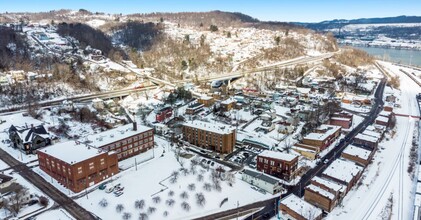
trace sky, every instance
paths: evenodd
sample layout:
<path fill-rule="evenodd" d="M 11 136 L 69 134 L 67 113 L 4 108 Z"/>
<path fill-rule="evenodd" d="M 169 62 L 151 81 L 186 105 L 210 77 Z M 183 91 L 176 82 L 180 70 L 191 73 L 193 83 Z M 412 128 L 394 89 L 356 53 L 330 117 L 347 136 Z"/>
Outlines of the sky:
<path fill-rule="evenodd" d="M 286 21 L 317 22 L 335 19 L 350 19 L 361 18 L 384 17 L 403 15 L 416 15 L 421 16 L 421 0 L 311 0 L 203 0 L 117 0 L 30 0 L 0 0 L 0 12 L 38 12 L 63 9 L 70 9 L 77 10 L 82 8 L 93 12 L 120 13 L 126 14 L 135 13 L 166 12 L 198 12 L 216 10 L 235 12 L 240 12 L 251 16 L 263 21 Z"/>

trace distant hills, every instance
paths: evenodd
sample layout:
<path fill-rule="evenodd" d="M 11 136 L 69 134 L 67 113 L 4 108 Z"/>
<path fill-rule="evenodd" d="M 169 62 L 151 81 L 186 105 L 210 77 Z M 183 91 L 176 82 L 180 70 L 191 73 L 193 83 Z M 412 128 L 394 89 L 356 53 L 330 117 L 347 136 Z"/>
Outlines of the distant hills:
<path fill-rule="evenodd" d="M 397 16 L 395 17 L 373 18 L 364 18 L 348 20 L 342 19 L 337 19 L 315 23 L 294 22 L 294 24 L 318 31 L 323 31 L 329 29 L 337 28 L 343 26 L 351 24 L 370 24 L 403 23 L 421 23 L 421 16 Z"/>

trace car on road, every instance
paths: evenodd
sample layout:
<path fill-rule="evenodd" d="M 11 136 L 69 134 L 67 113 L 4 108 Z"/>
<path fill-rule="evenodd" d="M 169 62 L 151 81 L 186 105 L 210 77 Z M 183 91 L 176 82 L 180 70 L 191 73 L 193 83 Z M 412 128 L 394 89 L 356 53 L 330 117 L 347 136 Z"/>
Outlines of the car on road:
<path fill-rule="evenodd" d="M 329 161 L 329 159 L 326 159 L 322 162 L 325 164 L 327 164 Z"/>
<path fill-rule="evenodd" d="M 106 189 L 107 185 L 104 183 L 100 185 L 99 188 L 101 190 L 102 190 Z"/>
<path fill-rule="evenodd" d="M 252 189 L 258 191 L 259 189 L 257 187 L 253 186 L 251 186 Z"/>

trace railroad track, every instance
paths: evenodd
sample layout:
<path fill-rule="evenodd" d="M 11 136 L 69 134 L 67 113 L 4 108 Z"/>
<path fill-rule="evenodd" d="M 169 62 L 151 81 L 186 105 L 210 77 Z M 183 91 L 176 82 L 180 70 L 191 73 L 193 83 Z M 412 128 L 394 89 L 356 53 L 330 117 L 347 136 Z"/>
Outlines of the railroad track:
<path fill-rule="evenodd" d="M 7 164 L 11 167 L 25 179 L 36 187 L 54 201 L 57 205 L 62 207 L 71 215 L 75 218 L 79 220 L 93 220 L 98 219 L 85 209 L 79 205 L 74 201 L 45 180 L 24 164 L 20 162 L 11 156 L 6 152 L 0 148 L 0 158 Z"/>

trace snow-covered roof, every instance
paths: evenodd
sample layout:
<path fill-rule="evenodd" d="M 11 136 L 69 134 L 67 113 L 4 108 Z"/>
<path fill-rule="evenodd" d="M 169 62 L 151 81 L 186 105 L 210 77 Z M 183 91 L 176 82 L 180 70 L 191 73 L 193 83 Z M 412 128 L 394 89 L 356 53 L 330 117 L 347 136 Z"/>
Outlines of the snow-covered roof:
<path fill-rule="evenodd" d="M 309 185 L 305 188 L 308 189 L 318 194 L 324 196 L 322 197 L 330 198 L 328 199 L 333 200 L 335 197 L 336 196 L 331 193 L 319 187 L 312 184 Z"/>
<path fill-rule="evenodd" d="M 317 140 L 324 140 L 328 138 L 331 135 L 338 131 L 338 130 L 342 128 L 340 126 L 328 125 L 323 124 L 316 130 L 325 130 L 325 132 L 317 133 L 310 133 L 304 137 L 306 138 L 304 139 Z"/>
<path fill-rule="evenodd" d="M 214 98 L 209 96 L 204 95 L 199 98 L 202 100 L 211 100 Z"/>
<path fill-rule="evenodd" d="M 368 160 L 369 157 L 372 152 L 368 150 L 352 145 L 348 145 L 350 146 L 347 146 L 343 152 L 343 153 L 354 156 L 358 157 L 365 160 Z"/>
<path fill-rule="evenodd" d="M 358 139 L 374 143 L 378 142 L 378 138 L 371 136 L 366 135 L 361 133 L 358 134 L 354 137 L 357 139 Z"/>
<path fill-rule="evenodd" d="M 374 137 L 380 139 L 381 135 L 380 133 L 370 130 L 367 130 L 367 129 L 363 131 L 363 134 Z"/>
<path fill-rule="evenodd" d="M 306 219 L 309 219 L 320 216 L 322 214 L 322 210 L 316 207 L 300 198 L 293 194 L 291 194 L 280 201 L 281 204 L 287 207 L 299 215 L 300 215 Z"/>
<path fill-rule="evenodd" d="M 391 112 L 386 111 L 382 110 L 379 114 L 380 116 L 389 117 L 391 114 Z"/>
<path fill-rule="evenodd" d="M 229 98 L 221 102 L 221 104 L 228 105 L 233 103 L 237 101 L 233 98 Z"/>
<path fill-rule="evenodd" d="M 331 120 L 344 121 L 351 121 L 351 119 L 350 118 L 336 117 L 332 117 Z"/>
<path fill-rule="evenodd" d="M 355 176 L 360 172 L 361 172 L 363 168 L 362 167 L 357 165 L 353 162 L 347 161 L 349 160 L 335 159 L 331 164 L 323 173 L 323 174 L 348 183 L 352 180 L 354 176 Z"/>
<path fill-rule="evenodd" d="M 295 155 L 284 153 L 276 151 L 265 150 L 259 154 L 259 156 L 272 158 L 281 160 L 286 161 L 291 161 L 298 157 Z"/>
<path fill-rule="evenodd" d="M 91 158 L 105 153 L 107 153 L 96 148 L 90 147 L 80 143 L 78 144 L 74 141 L 66 141 L 68 142 L 63 142 L 55 144 L 51 146 L 42 149 L 38 151 L 40 151 L 55 158 L 59 159 L 69 164 L 74 164 Z"/>
<path fill-rule="evenodd" d="M 83 143 L 87 143 L 91 146 L 96 147 L 98 148 L 112 143 L 132 136 L 151 130 L 152 130 L 152 128 L 137 124 L 137 129 L 135 132 L 133 129 L 133 125 L 134 124 L 130 123 L 125 125 L 99 133 L 91 135 L 88 136 L 80 139 L 79 141 Z"/>
<path fill-rule="evenodd" d="M 215 121 L 211 123 L 197 120 L 193 121 L 188 121 L 183 124 L 185 126 L 186 126 L 199 129 L 201 130 L 205 130 L 211 132 L 221 134 L 228 134 L 232 133 L 235 129 L 235 128 L 228 125 L 215 122 Z"/>
<path fill-rule="evenodd" d="M 274 177 L 268 175 L 261 172 L 257 172 L 252 170 L 244 169 L 243 171 L 243 175 L 247 175 L 261 180 L 268 183 L 273 184 L 273 185 L 279 183 L 280 181 L 280 180 Z"/>
<path fill-rule="evenodd" d="M 376 120 L 377 121 L 379 121 L 387 123 L 389 122 L 389 118 L 387 117 L 381 116 L 381 115 L 377 117 Z"/>
<path fill-rule="evenodd" d="M 344 192 L 346 187 L 343 185 L 335 182 L 328 179 L 323 178 L 316 176 L 314 177 L 313 177 L 312 181 L 316 182 L 329 188 L 335 191 Z"/>

